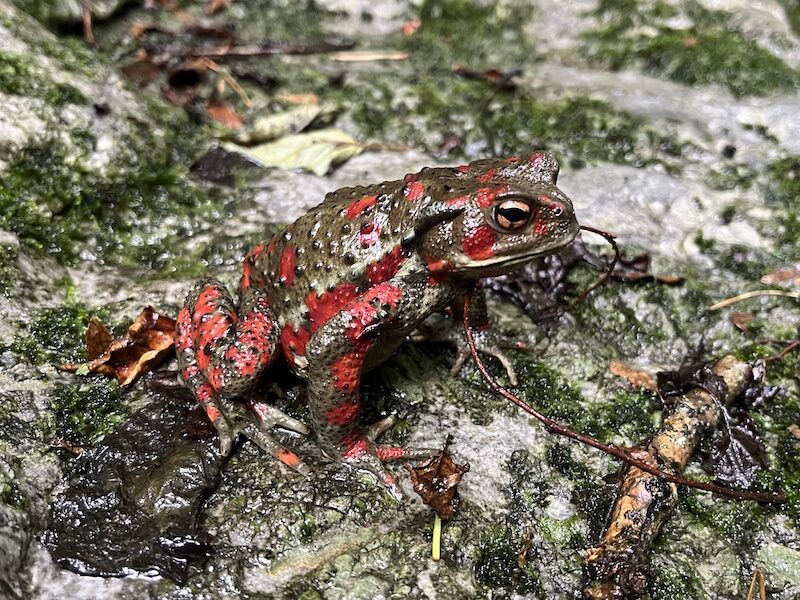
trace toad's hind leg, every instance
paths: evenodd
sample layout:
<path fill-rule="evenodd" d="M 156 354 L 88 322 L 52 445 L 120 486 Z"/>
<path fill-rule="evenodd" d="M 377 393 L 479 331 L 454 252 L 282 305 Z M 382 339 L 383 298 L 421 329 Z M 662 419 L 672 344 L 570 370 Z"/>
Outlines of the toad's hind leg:
<path fill-rule="evenodd" d="M 275 457 L 298 471 L 306 473 L 310 471 L 295 455 L 275 442 L 267 432 L 276 425 L 305 434 L 309 432 L 303 424 L 262 403 L 247 401 L 244 405 L 233 402 L 234 398 L 245 396 L 254 387 L 262 373 L 273 361 L 278 341 L 277 328 L 266 297 L 260 290 L 249 288 L 243 294 L 238 309 L 224 286 L 216 281 L 208 280 L 201 283 L 191 292 L 178 316 L 176 334 L 176 348 L 181 377 L 204 409 L 220 436 L 220 449 L 223 454 L 228 454 L 237 435 L 243 434 Z"/>
<path fill-rule="evenodd" d="M 375 443 L 376 438 L 394 423 L 394 417 L 389 417 L 363 430 L 358 424 L 361 408 L 361 402 L 359 389 L 366 359 L 374 344 L 397 332 L 404 332 L 425 316 L 427 303 L 418 301 L 424 294 L 424 281 L 398 279 L 375 286 L 349 303 L 316 332 L 307 346 L 309 407 L 320 447 L 328 457 L 371 472 L 383 483 L 392 496 L 402 499 L 403 495 L 395 479 L 383 465 L 386 461 L 428 458 L 439 450 L 423 448 L 411 449 Z"/>

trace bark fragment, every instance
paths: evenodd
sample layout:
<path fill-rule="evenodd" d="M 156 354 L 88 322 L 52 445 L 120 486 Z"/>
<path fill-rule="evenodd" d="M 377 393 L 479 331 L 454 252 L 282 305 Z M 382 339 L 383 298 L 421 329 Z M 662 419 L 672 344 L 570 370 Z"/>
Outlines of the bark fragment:
<path fill-rule="evenodd" d="M 584 562 L 584 597 L 590 600 L 601 600 L 623 598 L 638 598 L 647 588 L 649 577 L 646 567 L 647 551 L 677 503 L 677 485 L 630 466 L 625 473 L 606 528 L 598 545 L 587 550 Z M 645 449 L 632 452 L 635 457 L 671 473 L 681 474 L 707 429 L 716 427 L 721 415 L 722 407 L 709 392 L 695 387 L 674 401 L 665 415 L 660 429 Z M 752 373 L 750 365 L 729 355 L 719 360 L 713 367 L 713 373 L 721 377 L 727 386 L 726 404 L 735 398 L 750 382 Z"/>

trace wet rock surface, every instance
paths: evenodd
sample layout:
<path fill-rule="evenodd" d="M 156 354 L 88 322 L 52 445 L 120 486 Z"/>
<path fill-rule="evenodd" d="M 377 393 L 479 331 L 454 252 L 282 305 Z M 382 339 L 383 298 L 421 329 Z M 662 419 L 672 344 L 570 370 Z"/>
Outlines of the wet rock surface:
<path fill-rule="evenodd" d="M 129 391 L 100 378 L 61 373 L 56 365 L 85 360 L 81 337 L 90 314 L 97 314 L 119 334 L 146 303 L 174 316 L 194 279 L 215 275 L 235 288 L 242 253 L 340 187 L 393 179 L 421 168 L 543 148 L 556 152 L 563 166 L 559 184 L 574 201 L 580 222 L 613 231 L 627 254 L 648 253 L 653 272 L 684 275 L 683 285 L 610 283 L 561 318 L 533 322 L 523 300 L 492 295 L 493 320 L 504 333 L 529 336 L 540 353 L 515 353 L 522 397 L 556 419 L 615 444 L 629 447 L 652 436 L 660 415 L 657 402 L 607 372 L 611 359 L 651 372 L 674 368 L 701 346 L 709 358 L 731 352 L 746 360 L 769 359 L 798 336 L 800 313 L 796 299 L 761 296 L 715 312 L 707 308 L 723 298 L 765 287 L 797 292 L 796 278 L 765 286 L 761 277 L 798 262 L 800 13 L 794 2 L 514 2 L 285 2 L 277 0 L 237 0 L 213 19 L 205 15 L 206 2 L 180 4 L 199 23 L 233 25 L 239 45 L 252 47 L 267 38 L 307 43 L 352 38 L 356 49 L 408 51 L 408 60 L 349 63 L 327 54 L 219 61 L 252 98 L 251 110 L 227 87 L 223 100 L 248 120 L 292 107 L 285 97 L 311 93 L 335 108 L 313 127 L 334 126 L 373 146 L 324 176 L 264 168 L 218 149 L 226 132 L 208 118 L 206 105 L 215 74 L 184 109 L 162 99 L 163 78 L 141 89 L 119 75 L 143 43 L 130 29 L 139 22 L 175 31 L 185 25 L 169 10 L 146 9 L 146 3 L 97 2 L 96 47 L 90 50 L 79 35 L 80 4 L 0 0 L 0 592 L 0 598 L 473 598 L 578 598 L 583 550 L 597 541 L 615 488 L 603 480 L 618 465 L 595 451 L 555 439 L 503 400 L 491 395 L 471 364 L 455 379 L 448 374 L 455 353 L 443 346 L 409 343 L 364 381 L 367 423 L 394 412 L 401 419 L 387 440 L 418 446 L 439 446 L 451 432 L 455 459 L 472 465 L 462 482 L 460 512 L 443 528 L 443 561 L 430 561 L 432 514 L 417 500 L 401 506 L 384 495 L 369 476 L 326 462 L 309 440 L 278 434 L 316 470 L 305 480 L 246 443 L 222 466 L 215 439 L 186 426 L 196 412 L 175 388 L 138 382 Z M 647 598 L 742 598 L 756 568 L 763 570 L 770 597 L 789 600 L 798 594 L 800 451 L 791 427 L 800 419 L 797 353 L 766 363 L 767 382 L 782 392 L 746 408 L 767 451 L 769 468 L 757 475 L 757 486 L 789 492 L 788 504 L 771 508 L 682 490 L 677 509 L 650 553 Z M 307 420 L 300 383 L 278 372 L 279 391 L 266 382 L 262 391 L 298 419 Z M 455 64 L 475 70 L 520 71 L 510 91 L 452 73 Z M 583 264 L 565 279 L 573 295 L 593 282 L 597 271 Z M 739 331 L 728 317 L 735 310 L 753 316 L 748 332 Z M 176 47 L 158 28 L 147 43 Z M 402 487 L 411 495 L 409 478 L 397 468 Z M 607 251 L 586 235 L 591 251 Z M 702 478 L 699 460 L 687 472 Z M 67 448 L 86 449 L 77 459 Z"/>
<path fill-rule="evenodd" d="M 205 558 L 212 548 L 197 525 L 203 503 L 218 485 L 223 461 L 206 421 L 190 395 L 176 383 L 176 373 L 159 373 L 160 382 L 150 379 L 148 387 L 155 401 L 131 416 L 98 444 L 83 453 L 70 464 L 67 487 L 52 503 L 48 527 L 41 539 L 57 563 L 79 574 L 105 577 L 129 575 L 133 572 L 161 575 L 185 583 L 190 560 Z M 166 386 L 163 377 L 168 377 L 173 383 Z"/>

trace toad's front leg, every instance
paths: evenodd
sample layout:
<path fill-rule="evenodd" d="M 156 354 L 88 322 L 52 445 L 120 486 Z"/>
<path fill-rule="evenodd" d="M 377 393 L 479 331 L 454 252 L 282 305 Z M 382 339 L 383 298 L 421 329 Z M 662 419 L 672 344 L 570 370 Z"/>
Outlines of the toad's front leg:
<path fill-rule="evenodd" d="M 361 411 L 359 388 L 366 358 L 370 350 L 380 343 L 392 343 L 389 339 L 408 329 L 425 317 L 425 303 L 413 301 L 423 295 L 422 283 L 397 279 L 379 284 L 349 303 L 316 332 L 307 346 L 308 372 L 308 398 L 314 426 L 320 447 L 329 457 L 371 472 L 386 486 L 391 495 L 399 499 L 404 497 L 393 476 L 383 467 L 383 461 L 426 458 L 435 453 L 432 449 L 409 449 L 396 446 L 376 444 L 375 439 L 394 423 L 394 417 L 389 417 L 364 429 L 359 428 L 358 422 Z"/>

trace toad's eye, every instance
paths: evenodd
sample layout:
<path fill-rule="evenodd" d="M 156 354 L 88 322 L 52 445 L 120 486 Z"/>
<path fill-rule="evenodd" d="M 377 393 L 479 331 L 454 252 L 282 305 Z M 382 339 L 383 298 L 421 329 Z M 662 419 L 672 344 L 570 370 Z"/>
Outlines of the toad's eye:
<path fill-rule="evenodd" d="M 528 222 L 531 215 L 531 208 L 529 204 L 522 201 L 509 199 L 496 204 L 493 210 L 493 217 L 498 226 L 502 229 L 510 231 L 516 231 L 522 229 Z"/>

